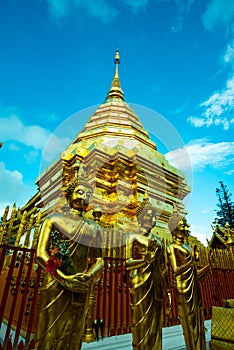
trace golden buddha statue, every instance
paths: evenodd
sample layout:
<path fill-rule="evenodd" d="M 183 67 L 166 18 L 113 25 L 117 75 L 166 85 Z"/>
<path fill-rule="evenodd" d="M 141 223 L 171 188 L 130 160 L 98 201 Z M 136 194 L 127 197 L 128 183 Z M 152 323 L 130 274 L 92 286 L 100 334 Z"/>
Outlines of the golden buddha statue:
<path fill-rule="evenodd" d="M 63 350 L 61 349 L 77 350 L 81 348 L 83 334 L 86 315 L 88 310 L 88 303 L 90 290 L 93 286 L 100 278 L 103 265 L 103 261 L 101 255 L 101 249 L 102 239 L 100 227 L 94 221 L 85 219 L 84 212 L 88 205 L 92 192 L 92 190 L 83 177 L 80 177 L 68 185 L 66 193 L 66 197 L 69 204 L 72 209 L 69 214 L 54 214 L 49 216 L 44 222 L 40 232 L 36 256 L 37 261 L 46 271 L 40 295 L 40 307 L 36 346 L 36 350 Z"/>
<path fill-rule="evenodd" d="M 186 221 L 186 219 L 178 215 L 175 211 L 171 217 L 168 224 L 173 236 L 173 242 L 167 246 L 167 253 L 173 274 L 174 286 L 179 317 L 182 325 L 186 347 L 187 350 L 206 350 L 203 313 L 201 294 L 198 279 L 198 273 L 196 263 L 199 258 L 199 252 L 196 246 L 192 249 L 186 242 L 189 234 L 189 226 Z M 210 268 L 206 265 L 200 272 L 200 276 L 204 278 Z"/>
<path fill-rule="evenodd" d="M 132 345 L 133 349 L 142 350 L 158 350 L 162 349 L 162 322 L 163 300 L 163 291 L 166 287 L 169 298 L 170 295 L 165 264 L 163 243 L 155 234 L 151 233 L 151 229 L 156 225 L 156 213 L 148 199 L 143 201 L 138 209 L 137 215 L 139 226 L 139 232 L 128 235 L 126 241 L 126 265 L 128 270 L 130 270 L 130 284 L 132 331 L 132 336 L 133 340 Z"/>

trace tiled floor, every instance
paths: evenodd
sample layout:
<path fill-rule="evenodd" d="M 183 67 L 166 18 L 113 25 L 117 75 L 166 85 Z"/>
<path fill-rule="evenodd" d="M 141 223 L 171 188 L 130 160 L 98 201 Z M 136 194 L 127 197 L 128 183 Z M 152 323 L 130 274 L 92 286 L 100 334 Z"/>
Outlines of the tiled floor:
<path fill-rule="evenodd" d="M 131 342 L 132 344 L 132 338 L 131 334 L 125 334 L 125 335 L 110 337 L 106 337 L 102 340 L 90 343 L 82 343 L 82 350 L 132 350 Z M 174 326 L 163 328 L 163 337 L 162 341 L 163 345 L 163 350 L 185 350 L 185 345 L 181 325 L 176 325 L 178 326 Z M 206 334 L 207 346 L 207 350 L 209 349 L 209 343 L 211 335 L 211 320 L 207 320 L 209 321 L 205 321 L 205 326 L 207 330 Z M 4 334 L 6 330 L 3 323 L 0 332 L 0 339 L 4 338 Z M 14 334 L 14 331 L 11 332 Z"/>
<path fill-rule="evenodd" d="M 124 335 L 113 337 L 107 337 L 94 343 L 83 343 L 82 350 L 131 350 L 131 345 L 132 339 L 131 334 Z M 181 326 L 181 325 L 163 328 L 163 350 L 186 350 Z M 211 335 L 211 320 L 207 320 L 209 321 L 205 321 L 205 326 L 207 330 L 206 335 L 207 346 L 207 350 L 209 349 L 209 343 Z"/>

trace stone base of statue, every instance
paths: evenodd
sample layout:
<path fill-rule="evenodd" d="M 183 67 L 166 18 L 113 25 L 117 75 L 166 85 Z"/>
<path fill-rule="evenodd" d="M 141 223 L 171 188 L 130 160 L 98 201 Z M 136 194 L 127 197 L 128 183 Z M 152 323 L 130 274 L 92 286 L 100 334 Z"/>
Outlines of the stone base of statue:
<path fill-rule="evenodd" d="M 86 331 L 82 338 L 82 341 L 88 343 L 94 342 L 95 340 L 92 329 L 86 329 Z"/>

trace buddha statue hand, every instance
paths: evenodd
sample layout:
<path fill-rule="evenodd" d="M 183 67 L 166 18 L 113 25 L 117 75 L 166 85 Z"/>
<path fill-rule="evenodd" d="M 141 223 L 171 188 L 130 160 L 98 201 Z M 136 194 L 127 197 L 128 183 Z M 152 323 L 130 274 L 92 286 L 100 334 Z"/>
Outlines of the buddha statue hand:
<path fill-rule="evenodd" d="M 101 277 L 104 264 L 104 262 L 102 258 L 97 258 L 95 263 L 91 266 L 89 270 L 82 274 L 82 280 L 85 282 L 92 283 L 96 284 L 100 279 Z"/>
<path fill-rule="evenodd" d="M 158 246 L 156 242 L 154 241 L 152 242 L 151 242 L 147 249 L 145 256 L 145 261 L 148 263 L 150 263 L 154 261 L 155 260 L 158 249 Z"/>
<path fill-rule="evenodd" d="M 92 276 L 89 274 L 78 273 L 74 275 L 63 275 L 61 281 L 65 288 L 71 291 L 76 292 L 83 292 L 89 289 L 90 287 Z"/>
<path fill-rule="evenodd" d="M 210 265 L 205 265 L 205 266 L 197 270 L 197 276 L 199 281 L 201 281 L 205 279 L 211 272 L 211 268 Z"/>
<path fill-rule="evenodd" d="M 145 261 L 149 264 L 154 261 L 156 254 L 156 252 L 148 251 L 147 252 L 145 255 Z"/>

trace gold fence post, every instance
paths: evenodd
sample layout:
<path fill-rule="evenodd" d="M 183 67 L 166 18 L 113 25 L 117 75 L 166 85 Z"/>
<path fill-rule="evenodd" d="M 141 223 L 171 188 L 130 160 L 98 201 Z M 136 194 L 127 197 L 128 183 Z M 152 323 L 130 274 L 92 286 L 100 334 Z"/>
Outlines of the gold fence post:
<path fill-rule="evenodd" d="M 29 221 L 28 227 L 27 228 L 26 235 L 24 243 L 24 247 L 27 248 L 29 247 L 30 239 L 30 235 L 33 225 L 34 218 L 34 214 L 31 214 Z"/>
<path fill-rule="evenodd" d="M 15 244 L 15 246 L 19 246 L 20 239 L 23 233 L 23 230 L 25 225 L 27 221 L 27 213 L 26 209 L 23 213 L 21 221 L 19 227 L 16 237 Z"/>
<path fill-rule="evenodd" d="M 7 218 L 9 210 L 9 204 L 5 209 L 2 219 L 0 234 L 0 244 L 5 244 L 6 235 L 7 233 L 6 226 Z"/>
<path fill-rule="evenodd" d="M 17 210 L 16 209 L 16 203 L 14 203 L 11 214 L 11 218 L 10 218 L 7 231 L 6 235 L 5 244 L 9 244 L 13 226 L 14 223 Z"/>
<path fill-rule="evenodd" d="M 42 214 L 40 210 L 37 215 L 36 221 L 35 223 L 34 234 L 32 246 L 33 249 L 36 249 L 37 245 L 38 237 L 39 233 L 39 229 L 41 221 L 41 218 Z"/>

